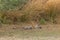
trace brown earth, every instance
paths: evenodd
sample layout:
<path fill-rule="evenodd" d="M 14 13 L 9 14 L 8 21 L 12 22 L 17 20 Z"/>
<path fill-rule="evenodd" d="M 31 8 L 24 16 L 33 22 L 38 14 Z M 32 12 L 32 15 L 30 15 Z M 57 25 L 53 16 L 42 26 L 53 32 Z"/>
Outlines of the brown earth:
<path fill-rule="evenodd" d="M 37 28 L 35 29 L 26 30 L 20 28 L 24 26 L 20 25 L 2 25 L 2 28 L 0 25 L 0 40 L 60 40 L 60 24 L 50 24 L 46 25 L 39 25 L 43 28 L 39 29 Z"/>

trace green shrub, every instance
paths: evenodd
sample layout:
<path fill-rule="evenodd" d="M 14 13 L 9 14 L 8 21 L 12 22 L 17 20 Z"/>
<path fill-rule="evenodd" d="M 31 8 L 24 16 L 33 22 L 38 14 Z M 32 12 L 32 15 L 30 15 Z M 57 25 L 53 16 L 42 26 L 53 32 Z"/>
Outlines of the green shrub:
<path fill-rule="evenodd" d="M 40 21 L 40 24 L 45 24 L 46 23 L 45 19 L 42 18 L 38 21 Z"/>
<path fill-rule="evenodd" d="M 0 10 L 8 10 L 15 9 L 17 7 L 21 8 L 23 6 L 27 3 L 28 0 L 0 0 Z"/>

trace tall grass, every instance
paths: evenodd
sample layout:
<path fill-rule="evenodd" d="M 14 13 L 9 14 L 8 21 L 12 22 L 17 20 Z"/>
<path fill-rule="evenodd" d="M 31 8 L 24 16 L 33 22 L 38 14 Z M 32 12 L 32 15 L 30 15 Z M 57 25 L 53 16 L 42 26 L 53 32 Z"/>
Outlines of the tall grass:
<path fill-rule="evenodd" d="M 9 24 L 13 23 L 11 24 L 20 23 L 24 22 L 22 23 L 27 22 L 32 22 L 41 24 L 45 24 L 46 22 L 49 23 L 47 22 L 56 23 L 57 22 L 56 19 L 60 12 L 58 11 L 60 10 L 58 4 L 60 4 L 60 3 L 57 2 L 57 0 L 56 1 L 52 1 L 50 0 L 46 2 L 44 3 L 46 4 L 42 4 L 42 2 L 38 0 L 34 1 L 36 0 L 31 0 L 33 1 L 29 1 L 22 9 L 23 10 L 16 10 L 15 8 L 15 10 L 1 11 L 0 14 L 0 23 L 4 23 L 7 24 L 5 23 Z M 19 9 L 19 8 L 18 7 L 18 9 Z"/>

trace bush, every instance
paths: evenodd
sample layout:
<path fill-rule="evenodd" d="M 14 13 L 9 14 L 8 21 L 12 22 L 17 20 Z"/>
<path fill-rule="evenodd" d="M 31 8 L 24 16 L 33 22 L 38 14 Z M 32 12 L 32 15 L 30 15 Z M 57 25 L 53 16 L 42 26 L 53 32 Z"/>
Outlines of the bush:
<path fill-rule="evenodd" d="M 21 8 L 23 6 L 27 3 L 28 0 L 0 0 L 0 10 L 8 10 L 15 9 L 17 7 Z"/>
<path fill-rule="evenodd" d="M 43 18 L 42 18 L 38 21 L 40 21 L 40 24 L 46 24 L 46 20 Z"/>

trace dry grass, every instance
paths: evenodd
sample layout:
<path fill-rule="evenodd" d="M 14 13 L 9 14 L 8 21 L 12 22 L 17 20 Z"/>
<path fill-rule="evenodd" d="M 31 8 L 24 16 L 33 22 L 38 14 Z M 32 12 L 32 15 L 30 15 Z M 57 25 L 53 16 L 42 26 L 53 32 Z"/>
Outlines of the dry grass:
<path fill-rule="evenodd" d="M 25 22 L 26 20 L 27 23 L 33 21 L 33 23 L 36 22 L 36 23 L 40 23 L 42 19 L 43 21 L 42 22 L 44 23 L 44 21 L 48 23 L 48 22 L 55 23 L 57 20 L 56 19 L 60 12 L 59 9 L 60 11 L 60 4 L 59 6 L 60 2 L 59 0 L 44 0 L 46 1 L 38 0 L 31 0 L 21 9 L 23 10 L 17 10 L 17 9 L 9 11 L 3 11 L 3 14 L 5 15 L 2 15 L 7 17 L 5 19 L 5 17 L 1 19 L 5 22 L 7 20 L 9 20 L 11 23 L 18 22 L 16 23 L 20 22 Z M 1 11 L 0 13 L 2 13 Z M 59 18 L 58 17 L 58 19 L 59 19 Z M 24 21 L 22 21 L 22 20 L 23 20 Z M 8 23 L 9 23 L 9 22 L 8 21 Z"/>

